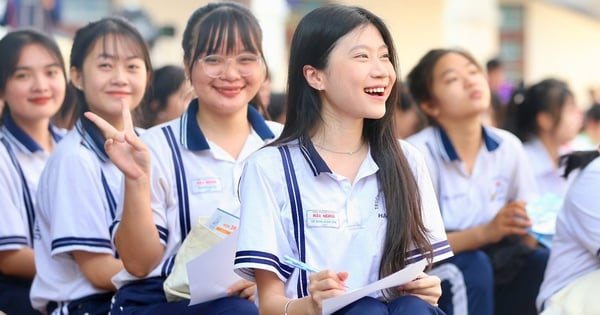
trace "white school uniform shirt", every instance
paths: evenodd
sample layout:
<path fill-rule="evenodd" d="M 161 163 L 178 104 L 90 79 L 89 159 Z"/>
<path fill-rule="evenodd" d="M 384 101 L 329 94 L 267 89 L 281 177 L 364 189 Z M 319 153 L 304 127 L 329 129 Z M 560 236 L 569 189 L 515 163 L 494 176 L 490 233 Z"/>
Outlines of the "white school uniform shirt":
<path fill-rule="evenodd" d="M 559 212 L 556 223 L 556 232 L 553 239 L 552 248 L 544 277 L 536 303 L 539 310 L 544 302 L 560 290 L 577 279 L 594 271 L 600 270 L 600 207 L 598 189 L 600 185 L 600 158 L 596 158 L 574 179 L 565 198 L 563 206 Z"/>
<path fill-rule="evenodd" d="M 256 150 L 275 139 L 281 132 L 283 126 L 277 122 L 266 121 L 252 106 L 248 106 L 247 116 L 252 128 L 237 160 L 216 144 L 205 138 L 197 122 L 196 116 L 199 106 L 197 100 L 193 100 L 184 114 L 179 118 L 146 131 L 141 139 L 149 146 L 152 161 L 151 178 L 151 206 L 154 219 L 161 241 L 165 248 L 161 262 L 148 274 L 147 278 L 159 276 L 164 277 L 169 275 L 174 265 L 175 256 L 188 233 L 197 220 L 208 218 L 219 208 L 239 217 L 239 204 L 237 193 L 238 182 L 246 159 Z M 123 270 L 113 278 L 113 282 L 118 289 L 130 281 L 140 279 Z M 117 219 L 122 218 L 122 205 L 118 210 Z M 113 229 L 113 238 L 119 223 L 118 219 Z"/>
<path fill-rule="evenodd" d="M 320 270 L 348 271 L 350 275 L 346 282 L 350 290 L 359 288 L 379 279 L 379 270 L 386 230 L 387 217 L 383 195 L 377 176 L 379 169 L 369 152 L 360 167 L 353 184 L 343 176 L 333 172 L 318 153 L 310 140 L 288 143 L 290 157 L 295 171 L 290 174 L 296 177 L 298 185 L 295 190 L 292 182 L 286 183 L 289 176 L 285 173 L 280 152 L 277 147 L 267 147 L 258 151 L 249 159 L 240 183 L 241 215 L 240 231 L 234 269 L 239 275 L 254 282 L 254 269 L 273 271 L 285 284 L 286 296 L 294 298 L 308 295 L 308 274 L 282 262 L 285 255 L 295 257 Z M 435 252 L 434 262 L 452 256 L 431 182 L 421 154 L 406 142 L 401 141 L 403 151 L 407 158 L 421 195 L 424 226 L 430 230 L 428 235 Z M 408 262 L 415 262 L 424 259 L 421 254 L 413 250 L 407 253 Z M 290 191 L 301 199 L 290 200 Z M 376 292 L 372 295 L 379 298 L 382 292 Z"/>
<path fill-rule="evenodd" d="M 54 314 L 67 314 L 67 305 L 69 301 L 91 295 L 107 292 L 92 285 L 84 275 L 70 252 L 81 251 L 103 254 L 115 254 L 110 239 L 109 227 L 114 219 L 118 189 L 121 183 L 123 175 L 109 159 L 104 150 L 104 139 L 100 133 L 87 118 L 81 118 L 72 129 L 55 148 L 41 176 L 37 195 L 36 218 L 36 227 L 34 243 L 34 249 L 37 272 L 31 290 L 31 299 L 33 307 L 39 310 L 45 310 L 47 303 L 53 301 L 59 304 Z"/>
<path fill-rule="evenodd" d="M 33 247 L 34 220 L 35 216 L 34 209 L 36 192 L 40 175 L 50 155 L 14 122 L 10 115 L 5 115 L 0 130 L 0 174 L 0 200 L 3 206 L 0 215 L 0 251 L 21 249 L 25 247 Z M 50 124 L 49 129 L 56 144 L 66 132 Z"/>
<path fill-rule="evenodd" d="M 431 126 L 406 139 L 423 153 L 438 197 L 445 226 L 447 231 L 456 231 L 468 229 L 491 221 L 497 213 L 507 202 L 516 201 L 533 201 L 537 196 L 536 184 L 532 174 L 521 143 L 515 136 L 506 131 L 491 127 L 482 127 L 483 144 L 479 152 L 471 174 L 466 173 L 465 168 L 447 134 L 442 128 Z"/>
<path fill-rule="evenodd" d="M 556 168 L 542 142 L 537 138 L 533 138 L 523 144 L 528 160 L 533 171 L 540 194 L 551 193 L 564 197 L 568 188 L 570 181 L 563 178 L 564 168 L 562 167 Z"/>

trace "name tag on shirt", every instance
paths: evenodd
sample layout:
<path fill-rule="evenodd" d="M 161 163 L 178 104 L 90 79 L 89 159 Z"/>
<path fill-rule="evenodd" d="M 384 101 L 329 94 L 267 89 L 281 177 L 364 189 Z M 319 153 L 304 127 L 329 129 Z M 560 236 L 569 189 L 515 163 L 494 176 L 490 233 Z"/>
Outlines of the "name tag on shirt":
<path fill-rule="evenodd" d="M 222 191 L 222 185 L 220 177 L 205 177 L 203 178 L 193 179 L 191 182 L 191 190 L 193 194 L 205 193 L 214 192 L 218 192 Z"/>
<path fill-rule="evenodd" d="M 336 211 L 322 210 L 306 210 L 307 216 L 307 227 L 319 227 L 336 228 L 340 228 L 339 216 Z"/>

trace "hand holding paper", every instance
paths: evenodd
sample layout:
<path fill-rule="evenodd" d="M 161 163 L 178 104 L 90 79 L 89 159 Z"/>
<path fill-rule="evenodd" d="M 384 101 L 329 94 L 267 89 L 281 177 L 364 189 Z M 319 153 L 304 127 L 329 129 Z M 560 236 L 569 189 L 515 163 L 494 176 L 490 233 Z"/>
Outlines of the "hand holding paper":
<path fill-rule="evenodd" d="M 424 269 L 427 264 L 427 260 L 422 260 L 407 266 L 403 269 L 378 281 L 356 290 L 341 296 L 324 300 L 322 307 L 322 314 L 330 314 L 361 298 L 366 296 L 374 292 L 392 287 L 398 287 L 407 283 L 415 279 Z"/>

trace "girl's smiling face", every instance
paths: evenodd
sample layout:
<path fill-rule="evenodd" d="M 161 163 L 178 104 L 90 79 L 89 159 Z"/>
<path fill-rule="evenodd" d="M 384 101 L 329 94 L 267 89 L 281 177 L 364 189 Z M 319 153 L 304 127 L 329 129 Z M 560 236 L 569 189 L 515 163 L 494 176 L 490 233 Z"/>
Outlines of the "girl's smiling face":
<path fill-rule="evenodd" d="M 121 117 L 121 104 L 123 103 L 131 110 L 139 105 L 146 91 L 148 79 L 148 72 L 141 51 L 133 41 L 121 36 L 108 35 L 97 40 L 84 60 L 82 70 L 71 68 L 71 79 L 74 85 L 84 93 L 86 100 L 91 111 L 110 121 Z"/>
<path fill-rule="evenodd" d="M 7 80 L 2 96 L 7 105 L 10 109 L 11 117 L 19 124 L 42 119 L 48 119 L 54 115 L 58 110 L 63 102 L 65 97 L 66 83 L 64 74 L 60 63 L 57 57 L 52 54 L 49 50 L 38 44 L 33 43 L 25 46 L 23 48 L 14 72 Z"/>
<path fill-rule="evenodd" d="M 330 53 L 327 64 L 325 69 L 316 71 L 316 80 L 309 80 L 315 89 L 320 90 L 322 105 L 322 111 L 330 113 L 339 119 L 346 117 L 353 119 L 362 119 L 366 118 L 375 119 L 382 118 L 386 110 L 386 101 L 396 80 L 396 72 L 390 59 L 388 48 L 377 28 L 371 24 L 368 24 L 357 28 L 340 39 Z"/>

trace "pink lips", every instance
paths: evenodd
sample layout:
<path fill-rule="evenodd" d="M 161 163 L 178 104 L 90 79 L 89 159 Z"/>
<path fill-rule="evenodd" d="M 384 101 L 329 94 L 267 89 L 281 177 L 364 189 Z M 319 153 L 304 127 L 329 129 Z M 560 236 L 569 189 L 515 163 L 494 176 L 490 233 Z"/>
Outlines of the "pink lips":
<path fill-rule="evenodd" d="M 482 91 L 478 90 L 474 90 L 476 91 L 471 92 L 469 95 L 470 98 L 475 99 L 479 99 L 481 98 L 483 94 Z"/>
<path fill-rule="evenodd" d="M 37 105 L 44 105 L 50 101 L 52 99 L 49 97 L 38 97 L 34 98 L 30 98 L 29 101 Z"/>
<path fill-rule="evenodd" d="M 114 97 L 121 98 L 128 96 L 131 93 L 126 92 L 116 91 L 107 92 L 107 94 Z"/>

